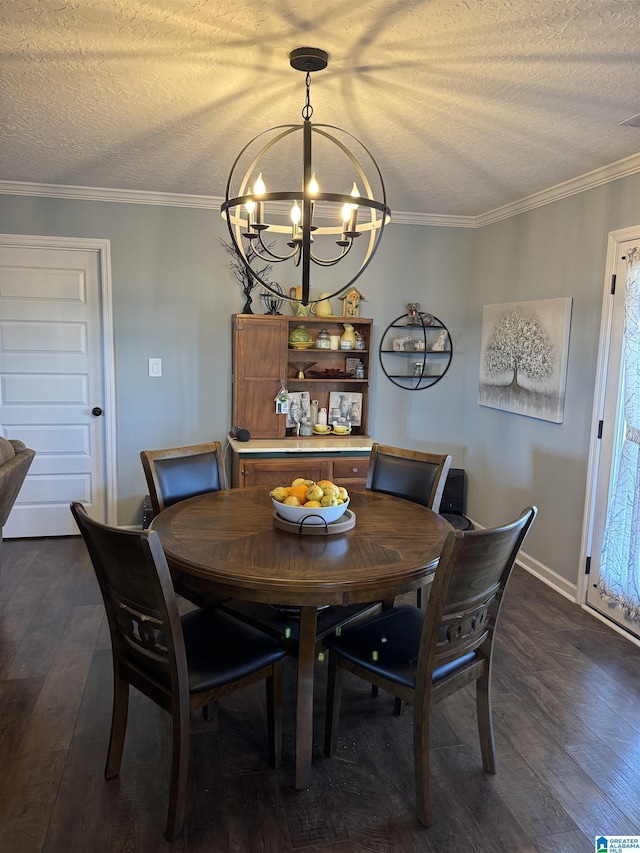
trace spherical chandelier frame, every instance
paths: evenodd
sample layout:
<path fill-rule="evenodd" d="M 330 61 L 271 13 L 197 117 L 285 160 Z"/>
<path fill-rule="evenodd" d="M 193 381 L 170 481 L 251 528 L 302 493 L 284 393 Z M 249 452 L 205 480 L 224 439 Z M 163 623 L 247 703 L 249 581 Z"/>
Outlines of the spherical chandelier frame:
<path fill-rule="evenodd" d="M 364 273 L 376 252 L 386 224 L 390 221 L 391 212 L 386 204 L 386 191 L 380 169 L 368 148 L 347 130 L 331 125 L 310 123 L 311 108 L 309 101 L 309 69 L 307 69 L 307 104 L 303 113 L 303 124 L 276 126 L 263 131 L 248 142 L 235 159 L 228 178 L 221 213 L 226 220 L 231 241 L 250 274 L 266 290 L 283 299 L 252 267 L 247 254 L 250 245 L 258 259 L 272 263 L 291 261 L 300 269 L 300 296 L 283 295 L 285 300 L 306 305 L 313 301 L 310 297 L 310 272 L 313 264 L 323 267 L 334 266 L 348 254 L 357 237 L 368 235 L 359 269 L 325 298 L 331 298 L 344 292 Z M 261 175 L 260 164 L 273 147 L 291 135 L 303 132 L 303 169 L 300 189 L 270 192 L 256 192 L 256 172 Z M 363 196 L 355 183 L 351 194 L 327 192 L 313 186 L 315 180 L 312 151 L 314 137 L 320 138 L 337 147 L 348 160 L 364 190 Z M 286 212 L 286 202 L 292 203 L 299 213 L 299 226 L 295 221 L 291 211 L 292 224 L 279 221 L 264 222 L 263 213 L 268 208 L 282 217 Z M 267 235 L 289 235 L 289 253 L 280 254 L 262 240 L 262 231 Z M 319 247 L 328 245 L 324 238 L 333 238 L 340 251 L 329 258 L 319 255 Z M 326 207 L 343 212 L 334 218 L 336 224 L 320 225 L 316 221 L 324 216 Z M 350 145 L 358 146 L 369 160 L 366 170 L 357 155 L 336 134 L 342 135 Z M 377 201 L 367 172 L 376 178 L 381 199 Z M 259 149 L 245 166 L 249 150 L 257 145 Z M 350 209 L 349 219 L 343 218 Z"/>

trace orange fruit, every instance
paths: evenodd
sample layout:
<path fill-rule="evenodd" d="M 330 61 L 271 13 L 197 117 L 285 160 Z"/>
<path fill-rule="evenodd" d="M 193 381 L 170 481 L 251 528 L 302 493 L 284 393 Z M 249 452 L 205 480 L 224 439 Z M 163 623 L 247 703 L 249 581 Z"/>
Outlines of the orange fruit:
<path fill-rule="evenodd" d="M 317 485 L 323 488 L 326 486 L 334 486 L 333 482 L 326 479 L 324 479 L 317 482 Z"/>
<path fill-rule="evenodd" d="M 307 499 L 307 487 L 301 483 L 300 485 L 292 486 L 288 487 L 287 490 L 290 496 L 294 496 L 299 499 L 300 504 L 304 504 Z"/>

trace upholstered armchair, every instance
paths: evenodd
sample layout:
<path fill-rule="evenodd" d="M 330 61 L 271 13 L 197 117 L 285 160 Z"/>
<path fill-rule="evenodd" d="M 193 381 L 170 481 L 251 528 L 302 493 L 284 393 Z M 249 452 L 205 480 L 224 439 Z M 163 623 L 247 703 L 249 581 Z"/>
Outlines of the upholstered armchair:
<path fill-rule="evenodd" d="M 8 440 L 0 436 L 0 562 L 1 560 L 1 552 L 2 530 L 16 499 L 36 452 L 28 448 L 20 440 Z"/>

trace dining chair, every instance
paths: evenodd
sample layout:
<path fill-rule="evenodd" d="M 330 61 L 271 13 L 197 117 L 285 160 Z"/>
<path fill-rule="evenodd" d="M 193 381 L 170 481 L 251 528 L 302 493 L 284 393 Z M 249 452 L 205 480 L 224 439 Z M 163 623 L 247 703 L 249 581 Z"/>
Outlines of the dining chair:
<path fill-rule="evenodd" d="M 183 830 L 188 771 L 190 712 L 259 680 L 266 680 L 269 764 L 277 769 L 281 761 L 282 658 L 287 654 L 274 639 L 219 610 L 212 608 L 196 609 L 180 617 L 168 565 L 157 533 L 153 531 L 130 531 L 107 526 L 91 519 L 82 504 L 75 502 L 70 507 L 87 547 L 101 591 L 110 629 L 113 667 L 113 704 L 111 729 L 104 777 L 111 779 L 119 775 L 127 725 L 129 686 L 133 686 L 169 713 L 172 718 L 172 753 L 168 811 L 165 835 L 171 841 Z"/>
<path fill-rule="evenodd" d="M 451 463 L 451 456 L 446 454 L 436 454 L 399 448 L 373 442 L 370 457 L 366 488 L 410 500 L 438 513 L 446 479 Z"/>
<path fill-rule="evenodd" d="M 193 496 L 221 490 L 228 488 L 221 443 L 217 441 L 184 447 L 156 450 L 143 450 L 140 454 L 154 513 L 159 513 L 166 507 Z"/>
<path fill-rule="evenodd" d="M 411 605 L 395 606 L 369 618 L 353 628 L 324 639 L 329 651 L 325 740 L 325 754 L 335 755 L 340 708 L 343 671 L 347 670 L 413 705 L 414 774 L 418 820 L 425 826 L 431 825 L 429 734 L 432 706 L 469 684 L 476 681 L 476 709 L 483 769 L 491 773 L 497 772 L 492 716 L 491 691 L 492 654 L 496 627 L 505 589 L 520 547 L 537 513 L 537 507 L 527 507 L 515 521 L 497 528 L 469 531 L 452 530 L 445 540 L 425 612 Z"/>
<path fill-rule="evenodd" d="M 228 487 L 221 443 L 217 441 L 208 443 L 176 448 L 141 451 L 140 456 L 150 496 L 154 517 L 168 506 L 197 495 L 222 490 Z M 184 579 L 174 578 L 176 592 L 199 607 L 218 603 L 218 599 L 208 599 L 202 591 Z"/>
<path fill-rule="evenodd" d="M 403 449 L 374 442 L 371 451 L 366 488 L 399 497 L 422 505 L 438 513 L 441 500 L 452 459 L 450 455 L 430 453 Z M 416 599 L 418 607 L 422 607 L 422 587 L 416 590 Z"/>

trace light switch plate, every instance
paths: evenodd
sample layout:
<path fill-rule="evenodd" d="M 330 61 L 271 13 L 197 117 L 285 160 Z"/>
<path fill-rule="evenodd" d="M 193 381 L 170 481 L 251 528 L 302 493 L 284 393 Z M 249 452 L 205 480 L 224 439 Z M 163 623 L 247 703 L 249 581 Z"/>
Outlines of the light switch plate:
<path fill-rule="evenodd" d="M 162 376 L 162 358 L 148 358 L 148 373 L 149 377 L 157 378 Z"/>

